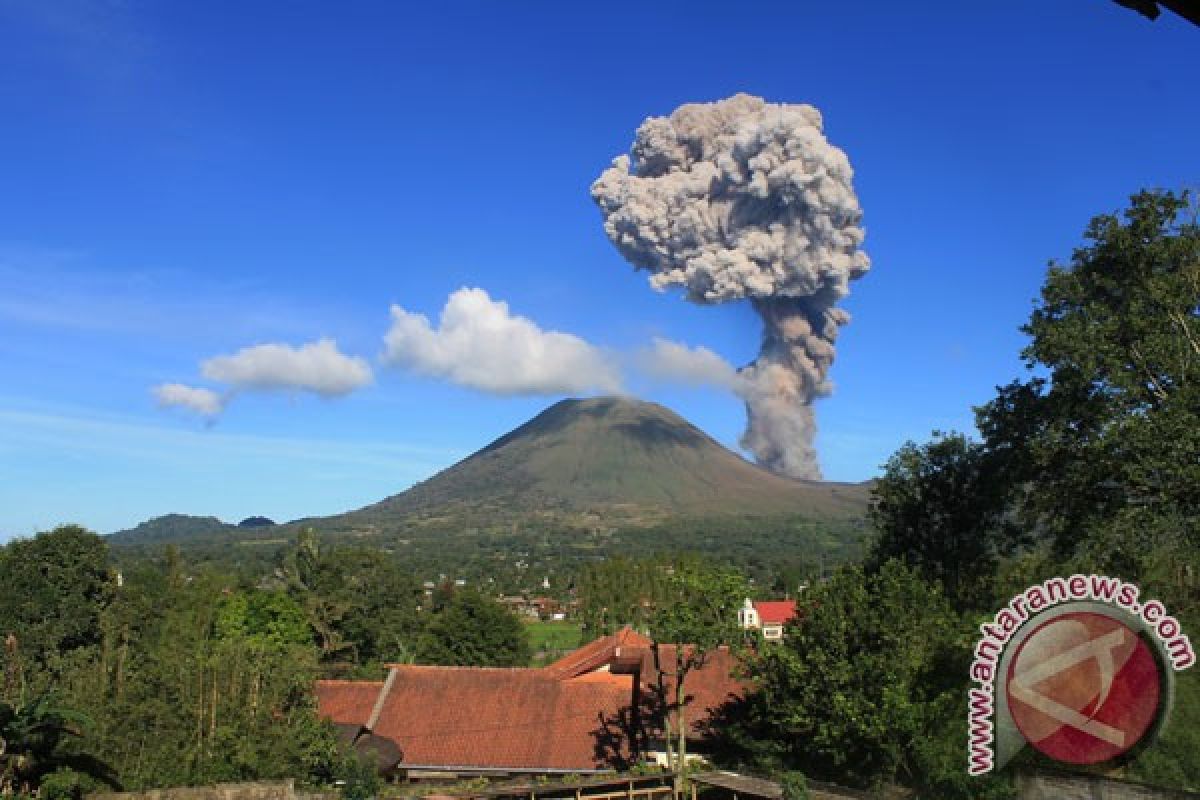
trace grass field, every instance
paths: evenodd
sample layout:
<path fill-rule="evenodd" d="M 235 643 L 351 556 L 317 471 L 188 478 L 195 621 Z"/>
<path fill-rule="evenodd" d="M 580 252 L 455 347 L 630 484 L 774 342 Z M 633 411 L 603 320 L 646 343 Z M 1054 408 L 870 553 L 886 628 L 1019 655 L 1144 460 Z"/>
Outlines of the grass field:
<path fill-rule="evenodd" d="M 534 654 L 533 665 L 538 666 L 551 662 L 567 652 L 581 646 L 582 632 L 578 623 L 567 621 L 534 621 L 527 623 L 527 630 L 530 636 L 531 647 Z"/>

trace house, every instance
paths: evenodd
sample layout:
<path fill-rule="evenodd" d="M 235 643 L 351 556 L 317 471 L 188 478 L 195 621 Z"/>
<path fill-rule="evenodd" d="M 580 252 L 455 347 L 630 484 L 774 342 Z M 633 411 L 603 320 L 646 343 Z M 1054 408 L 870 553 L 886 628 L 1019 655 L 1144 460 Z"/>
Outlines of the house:
<path fill-rule="evenodd" d="M 761 630 L 764 639 L 774 641 L 782 640 L 784 635 L 784 626 L 797 615 L 795 600 L 771 601 L 752 601 L 747 597 L 738 614 L 739 625 L 745 630 Z"/>
<path fill-rule="evenodd" d="M 560 612 L 560 604 L 555 600 L 548 597 L 540 596 L 531 599 L 529 602 L 532 607 L 536 608 L 536 615 L 539 619 L 546 620 L 553 619 L 553 615 Z"/>
<path fill-rule="evenodd" d="M 566 611 L 563 605 L 556 600 L 546 597 L 527 598 L 523 596 L 500 596 L 497 601 L 517 616 L 538 620 L 556 620 L 560 621 L 566 619 Z"/>
<path fill-rule="evenodd" d="M 652 641 L 627 628 L 587 644 L 543 668 L 493 668 L 390 665 L 384 681 L 317 681 L 316 692 L 319 713 L 360 741 L 388 742 L 399 755 L 389 773 L 412 780 L 424 777 L 583 774 L 628 768 L 641 761 L 661 759 L 664 697 L 673 697 L 674 645 L 660 645 L 659 654 L 665 675 L 655 670 Z M 703 666 L 689 674 L 685 683 L 689 737 L 701 751 L 708 719 L 722 704 L 742 693 L 742 686 L 733 675 L 733 658 L 727 649 L 711 653 Z"/>
<path fill-rule="evenodd" d="M 515 615 L 519 617 L 525 617 L 534 619 L 538 619 L 540 615 L 539 609 L 523 596 L 501 596 L 497 601 Z"/>

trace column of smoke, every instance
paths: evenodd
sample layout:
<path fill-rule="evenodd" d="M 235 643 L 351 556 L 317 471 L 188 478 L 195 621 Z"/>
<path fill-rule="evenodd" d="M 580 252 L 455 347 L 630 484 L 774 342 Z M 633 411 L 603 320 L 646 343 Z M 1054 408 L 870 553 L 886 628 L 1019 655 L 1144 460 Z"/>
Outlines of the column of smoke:
<path fill-rule="evenodd" d="M 688 299 L 701 305 L 748 299 L 764 323 L 763 341 L 757 359 L 739 371 L 737 390 L 746 402 L 749 423 L 741 442 L 765 468 L 796 478 L 820 479 L 815 449 L 814 400 L 831 392 L 828 376 L 839 328 L 849 321 L 849 314 L 835 306 L 849 291 L 849 282 L 868 272 L 870 261 L 862 249 L 861 209 L 852 187 L 853 171 L 845 154 L 824 139 L 821 114 L 810 105 L 770 104 L 756 97 L 741 94 L 716 103 L 683 105 L 667 117 L 649 118 L 638 128 L 630 155 L 618 156 L 590 189 L 602 212 L 607 236 L 634 267 L 648 270 L 654 289 L 683 288 Z"/>

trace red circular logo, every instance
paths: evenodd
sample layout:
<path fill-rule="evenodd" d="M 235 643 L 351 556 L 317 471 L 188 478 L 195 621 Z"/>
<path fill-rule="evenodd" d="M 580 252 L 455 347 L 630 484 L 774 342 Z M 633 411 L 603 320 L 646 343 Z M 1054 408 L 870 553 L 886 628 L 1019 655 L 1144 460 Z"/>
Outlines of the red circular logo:
<path fill-rule="evenodd" d="M 1075 764 L 1093 764 L 1113 759 L 1131 750 L 1143 739 L 1159 715 L 1162 692 L 1158 664 L 1149 646 L 1136 632 L 1117 619 L 1095 612 L 1070 612 L 1043 623 L 1022 642 L 1009 667 L 1006 689 L 1010 714 L 1024 738 L 1042 753 L 1057 760 Z"/>

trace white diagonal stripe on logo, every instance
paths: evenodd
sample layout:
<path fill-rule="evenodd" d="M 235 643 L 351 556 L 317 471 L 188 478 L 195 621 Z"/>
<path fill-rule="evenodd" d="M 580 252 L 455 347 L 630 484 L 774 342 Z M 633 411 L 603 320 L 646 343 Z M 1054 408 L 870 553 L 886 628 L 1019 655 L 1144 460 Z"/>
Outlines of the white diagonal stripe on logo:
<path fill-rule="evenodd" d="M 1119 747 L 1124 747 L 1124 732 L 1082 714 L 1032 689 L 1032 686 L 1089 659 L 1095 659 L 1101 671 L 1102 687 L 1096 707 L 1097 712 L 1107 697 L 1114 678 L 1113 650 L 1123 645 L 1125 640 L 1125 628 L 1118 628 L 1105 635 L 1083 643 L 1014 676 L 1010 691 L 1017 699 L 1057 721 Z"/>

